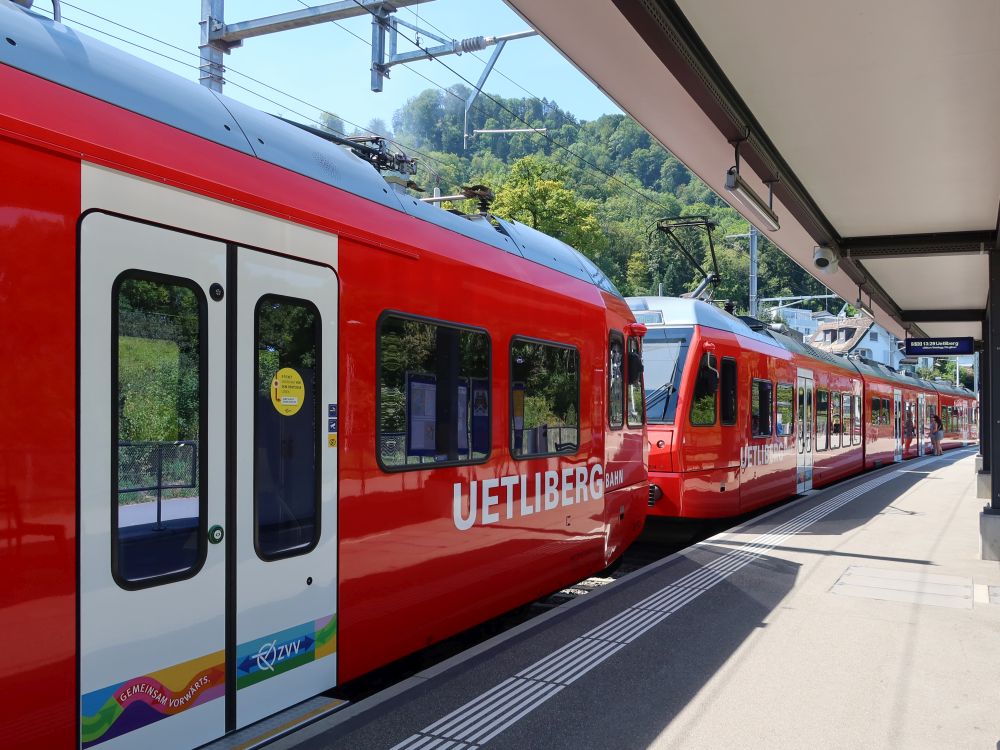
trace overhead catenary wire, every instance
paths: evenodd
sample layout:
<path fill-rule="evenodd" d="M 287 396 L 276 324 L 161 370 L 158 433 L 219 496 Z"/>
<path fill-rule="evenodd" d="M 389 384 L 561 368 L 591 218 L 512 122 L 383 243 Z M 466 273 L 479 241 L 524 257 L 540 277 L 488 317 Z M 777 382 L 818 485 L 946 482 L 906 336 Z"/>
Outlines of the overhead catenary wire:
<path fill-rule="evenodd" d="M 464 102 L 464 99 L 444 86 L 418 71 L 407 64 L 403 64 L 404 69 L 424 80 L 448 94 L 459 100 Z M 336 21 L 331 21 L 332 24 L 369 47 L 372 46 L 371 42 L 340 23 Z M 308 9 L 313 9 L 313 7 L 302 0 L 296 0 L 299 4 Z"/>
<path fill-rule="evenodd" d="M 548 100 L 538 96 L 526 88 L 521 84 L 506 74 L 498 67 L 495 65 L 492 71 L 508 81 L 526 94 L 531 98 L 541 103 L 547 103 Z M 447 38 L 455 38 L 425 17 L 421 19 L 419 13 L 420 6 L 418 4 L 415 9 L 407 6 L 406 10 L 412 14 L 420 21 Z M 484 58 L 474 52 L 467 53 L 475 59 L 484 64 L 487 62 Z"/>
<path fill-rule="evenodd" d="M 665 206 L 644 193 L 633 188 L 628 184 L 572 151 L 568 146 L 560 143 L 546 134 L 540 132 L 548 142 L 564 151 L 600 175 L 616 182 L 641 199 L 660 209 Z M 532 125 L 491 95 L 482 91 L 481 96 L 488 99 L 527 127 L 533 128 Z M 474 83 L 436 56 L 430 57 L 466 83 L 474 87 Z M 532 93 L 498 69 L 494 68 L 495 71 L 537 101 L 544 102 L 542 98 Z M 411 38 L 397 29 L 397 34 L 405 39 L 426 54 L 429 50 L 420 44 L 419 38 Z M 446 37 L 452 36 L 431 22 L 425 16 L 423 20 L 426 25 Z M 805 296 L 813 293 L 801 289 L 801 287 L 786 280 L 790 289 Z M 371 15 L 375 15 L 358 0 L 352 1 Z M 455 94 L 440 84 L 432 82 L 448 94 Z M 303 0 L 296 0 L 305 7 L 312 8 Z M 482 62 L 482 58 L 470 52 L 473 57 Z M 412 8 L 407 8 L 410 12 L 419 18 Z M 761 237 L 766 243 L 771 242 L 765 237 Z"/>
<path fill-rule="evenodd" d="M 586 159 L 544 133 L 538 133 L 549 143 L 568 154 L 596 174 L 616 183 L 641 199 L 661 209 L 665 208 L 662 204 Z M 172 61 L 180 65 L 201 71 L 200 65 L 194 65 L 167 54 L 75 19 L 65 18 L 64 20 Z M 162 45 L 195 57 L 200 57 L 195 53 L 119 22 L 70 3 L 65 5 Z M 316 118 L 297 111 L 244 85 L 231 81 L 231 85 L 320 126 L 326 128 L 326 124 Z M 329 111 L 228 66 L 227 70 L 283 96 L 321 112 Z M 442 167 L 448 167 L 444 162 L 414 147 L 387 137 L 389 142 L 404 150 L 409 150 Z M 437 88 L 463 102 L 463 98 L 448 88 L 404 64 L 405 68 Z M 491 101 L 515 119 L 529 127 L 533 127 L 515 112 L 487 92 L 481 92 L 482 96 Z M 467 84 L 475 87 L 473 83 L 438 58 L 432 58 Z M 370 47 L 370 42 L 339 23 L 333 22 L 339 28 Z M 368 129 L 337 115 L 343 121 L 359 130 L 379 135 Z M 401 31 L 400 36 L 422 50 L 427 50 Z M 352 0 L 369 15 L 375 15 L 358 0 Z M 301 0 L 296 1 L 309 10 L 314 7 Z M 440 179 L 440 175 L 428 166 L 428 171 Z"/>
<path fill-rule="evenodd" d="M 637 190 L 620 178 L 601 169 L 598 165 L 575 153 L 567 146 L 557 141 L 546 133 L 537 133 L 554 147 L 568 154 L 595 173 L 604 177 L 616 183 L 631 193 L 662 210 L 669 210 L 665 205 Z M 530 123 L 493 96 L 485 92 L 480 92 L 482 97 L 488 99 L 516 120 L 531 128 L 535 127 Z M 439 57 L 431 55 L 430 58 L 467 84 L 475 88 L 474 83 L 445 62 Z M 429 54 L 429 50 L 399 30 L 398 35 L 405 39 L 423 52 Z M 352 0 L 357 6 L 373 17 L 378 18 L 375 13 L 358 0 Z M 303 0 L 298 1 L 305 5 Z"/>
<path fill-rule="evenodd" d="M 63 21 L 82 27 L 171 61 L 177 64 L 200 71 L 201 67 L 125 38 L 86 23 L 78 19 L 64 17 Z M 64 5 L 134 34 L 183 53 L 200 59 L 198 54 L 127 25 L 68 2 L 63 2 Z M 228 81 L 231 85 L 265 101 L 320 126 L 349 138 L 350 134 L 331 128 L 321 120 L 296 110 L 284 103 L 274 100 L 249 87 L 234 81 Z M 338 118 L 358 131 L 366 132 L 383 138 L 402 150 L 411 152 L 441 167 L 448 167 L 445 163 L 418 149 L 375 132 L 352 121 L 338 114 Z M 227 67 L 228 71 L 291 100 L 324 113 L 328 110 L 233 68 Z M 428 171 L 435 176 L 441 177 L 435 170 L 427 166 Z M 39 7 L 40 11 L 52 13 Z"/>
<path fill-rule="evenodd" d="M 615 175 L 605 171 L 595 164 L 545 133 L 537 133 L 554 147 L 566 153 L 590 171 L 615 183 L 646 203 L 661 209 L 666 207 L 647 194 L 633 187 Z M 404 151 L 409 151 L 422 157 L 427 171 L 440 180 L 440 175 L 426 163 L 430 162 L 442 167 L 448 167 L 444 162 L 417 148 L 375 132 L 338 114 L 337 117 L 357 130 L 381 137 Z M 180 65 L 200 71 L 200 66 L 189 63 L 172 56 L 75 19 L 66 18 L 64 20 L 156 55 Z M 188 55 L 199 57 L 197 54 L 134 28 L 71 3 L 63 4 L 132 33 Z M 345 136 L 349 134 L 328 127 L 326 123 L 316 118 L 296 110 L 249 87 L 230 80 L 233 86 L 304 119 Z M 228 71 L 247 80 L 324 114 L 328 110 L 233 68 L 227 66 Z M 482 96 L 490 101 L 517 121 L 531 128 L 531 124 L 492 95 L 482 91 Z M 434 80 L 404 64 L 406 69 L 452 97 L 464 101 L 458 94 Z M 438 58 L 431 57 L 454 75 L 469 85 L 475 86 L 470 80 Z M 333 22 L 342 30 L 370 47 L 372 43 L 338 23 Z M 544 101 L 507 76 L 501 73 L 506 78 L 539 102 Z M 419 42 L 400 32 L 401 36 L 419 49 L 427 51 Z M 357 0 L 352 1 L 370 15 L 374 15 Z M 301 0 L 296 1 L 305 8 L 315 7 Z M 427 24 L 444 34 L 437 26 Z"/>

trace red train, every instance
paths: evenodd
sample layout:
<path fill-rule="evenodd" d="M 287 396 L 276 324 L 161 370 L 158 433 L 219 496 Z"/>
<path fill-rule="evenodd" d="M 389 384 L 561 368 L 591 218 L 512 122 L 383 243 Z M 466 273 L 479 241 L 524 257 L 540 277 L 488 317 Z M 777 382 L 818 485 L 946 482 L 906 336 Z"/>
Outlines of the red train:
<path fill-rule="evenodd" d="M 194 747 L 606 567 L 640 533 L 647 505 L 640 325 L 606 276 L 570 247 L 524 226 L 484 215 L 458 216 L 394 191 L 369 164 L 331 143 L 7 3 L 0 3 L 0 220 L 2 327 L 0 354 L 10 365 L 0 432 L 0 561 L 0 629 L 10 651 L 0 672 L 5 747 Z"/>
<path fill-rule="evenodd" d="M 673 518 L 719 518 L 745 513 L 814 487 L 821 487 L 868 469 L 930 452 L 927 427 L 933 414 L 941 415 L 945 428 L 944 448 L 958 447 L 976 438 L 977 400 L 969 390 L 904 375 L 880 364 L 829 354 L 761 325 L 735 317 L 710 304 L 690 299 L 639 297 L 628 300 L 637 317 L 648 329 L 644 342 L 650 477 L 649 515 Z"/>

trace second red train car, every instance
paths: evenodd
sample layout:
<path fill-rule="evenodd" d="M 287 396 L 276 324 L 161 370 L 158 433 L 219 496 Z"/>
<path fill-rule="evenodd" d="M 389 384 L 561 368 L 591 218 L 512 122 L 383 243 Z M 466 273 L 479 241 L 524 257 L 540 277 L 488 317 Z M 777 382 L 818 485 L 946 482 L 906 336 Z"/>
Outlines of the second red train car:
<path fill-rule="evenodd" d="M 739 515 L 809 489 L 823 486 L 868 469 L 930 452 L 927 427 L 933 414 L 941 414 L 945 427 L 944 448 L 957 447 L 975 438 L 976 398 L 970 391 L 912 377 L 876 363 L 837 356 L 817 349 L 753 321 L 745 321 L 703 301 L 678 298 L 642 297 L 628 299 L 638 319 L 648 327 L 644 347 L 648 423 L 650 487 L 649 514 L 672 518 L 715 518 Z"/>

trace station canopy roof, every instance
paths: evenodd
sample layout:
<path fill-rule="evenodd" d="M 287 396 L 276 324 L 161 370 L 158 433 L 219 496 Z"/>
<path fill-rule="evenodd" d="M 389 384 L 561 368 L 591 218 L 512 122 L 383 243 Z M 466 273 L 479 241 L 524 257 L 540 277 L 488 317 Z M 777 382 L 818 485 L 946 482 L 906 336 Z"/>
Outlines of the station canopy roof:
<path fill-rule="evenodd" d="M 1000 4 L 992 0 L 895 0 L 891 2 L 804 0 L 507 0 L 524 18 L 714 190 L 728 200 L 791 257 L 848 302 L 863 301 L 880 323 L 897 336 L 981 336 L 989 286 L 988 255 L 997 244 L 1000 158 Z M 726 171 L 735 164 L 735 141 L 740 141 L 740 177 L 766 201 L 771 179 L 780 229 L 771 232 L 725 190 Z M 841 256 L 837 269 L 828 275 L 814 270 L 813 251 L 822 244 Z"/>

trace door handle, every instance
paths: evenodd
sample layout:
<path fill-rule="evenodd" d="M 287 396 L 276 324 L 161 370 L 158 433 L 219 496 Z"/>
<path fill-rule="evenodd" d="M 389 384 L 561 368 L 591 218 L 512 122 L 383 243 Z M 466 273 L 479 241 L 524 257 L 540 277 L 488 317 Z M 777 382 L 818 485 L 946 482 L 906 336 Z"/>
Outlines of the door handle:
<path fill-rule="evenodd" d="M 208 529 L 208 539 L 211 544 L 218 544 L 224 539 L 224 530 L 221 525 L 215 524 Z"/>

